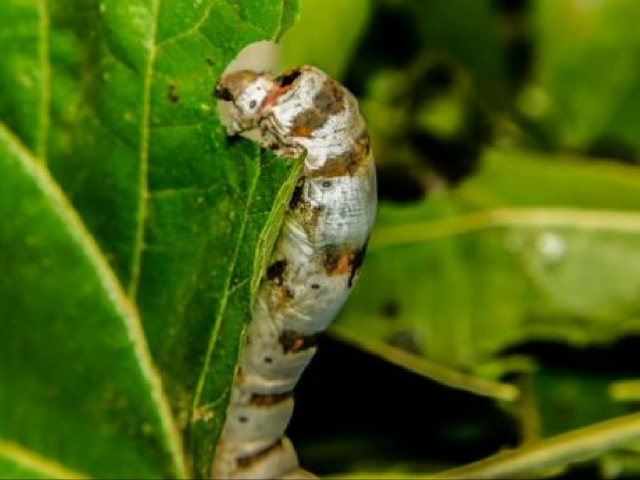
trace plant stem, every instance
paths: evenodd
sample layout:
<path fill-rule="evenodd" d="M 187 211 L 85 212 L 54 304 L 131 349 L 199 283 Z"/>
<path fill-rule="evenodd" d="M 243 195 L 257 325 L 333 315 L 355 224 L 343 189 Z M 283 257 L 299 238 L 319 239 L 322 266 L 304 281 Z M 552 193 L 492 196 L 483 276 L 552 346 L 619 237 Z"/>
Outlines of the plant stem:
<path fill-rule="evenodd" d="M 611 450 L 623 444 L 640 438 L 640 413 L 634 413 L 534 442 L 529 444 L 462 467 L 457 468 L 432 476 L 433 479 L 461 479 L 465 478 L 484 479 L 511 478 L 515 476 L 548 468 L 562 466 L 572 462 L 589 459 Z"/>

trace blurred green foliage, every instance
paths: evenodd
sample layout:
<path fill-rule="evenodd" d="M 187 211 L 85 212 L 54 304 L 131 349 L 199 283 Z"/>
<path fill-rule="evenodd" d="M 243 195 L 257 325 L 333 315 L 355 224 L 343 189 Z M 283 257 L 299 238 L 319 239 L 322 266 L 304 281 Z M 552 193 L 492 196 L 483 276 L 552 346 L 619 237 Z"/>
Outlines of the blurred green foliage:
<path fill-rule="evenodd" d="M 337 75 L 357 94 L 372 136 L 379 171 L 380 211 L 360 284 L 332 331 L 335 338 L 444 384 L 494 399 L 493 425 L 511 423 L 511 432 L 502 436 L 502 446 L 524 444 L 631 411 L 638 398 L 635 383 L 615 383 L 639 375 L 640 367 L 633 359 L 640 325 L 640 173 L 638 169 L 640 36 L 635 25 L 640 5 L 632 0 L 452 0 L 374 0 L 355 2 L 305 0 L 300 21 L 283 39 L 286 64 L 313 62 Z M 367 434 L 336 421 L 336 432 L 361 438 L 349 447 L 362 452 L 344 468 L 318 460 L 315 451 L 328 451 L 327 441 L 304 437 L 304 428 L 313 428 L 314 421 L 303 414 L 299 420 L 303 454 L 319 464 L 315 470 L 336 473 L 389 470 L 398 475 L 413 471 L 427 472 L 479 458 L 477 437 L 461 435 L 453 444 L 446 426 L 421 439 L 424 449 L 380 457 Z M 575 475 L 635 476 L 640 473 L 630 444 L 611 454 L 600 454 L 600 462 L 582 464 Z M 440 389 L 414 414 L 427 417 L 406 429 L 423 428 L 435 417 L 449 419 L 452 430 L 461 412 Z M 402 392 L 407 385 L 387 386 L 363 361 L 362 380 Z M 477 412 L 467 425 L 487 420 L 487 411 L 478 397 Z M 570 476 L 572 472 L 556 468 L 524 475 Z M 379 408 L 394 417 L 403 404 L 402 398 Z M 487 445 L 499 443 L 491 426 L 481 427 Z M 395 442 L 415 442 L 415 434 L 393 431 Z M 299 39 L 309 31 L 321 41 L 309 46 Z M 458 450 L 456 455 L 432 447 L 440 442 Z M 359 395 L 338 379 L 331 386 Z M 627 384 L 626 403 L 613 393 Z M 335 463 L 348 462 L 337 453 Z"/>

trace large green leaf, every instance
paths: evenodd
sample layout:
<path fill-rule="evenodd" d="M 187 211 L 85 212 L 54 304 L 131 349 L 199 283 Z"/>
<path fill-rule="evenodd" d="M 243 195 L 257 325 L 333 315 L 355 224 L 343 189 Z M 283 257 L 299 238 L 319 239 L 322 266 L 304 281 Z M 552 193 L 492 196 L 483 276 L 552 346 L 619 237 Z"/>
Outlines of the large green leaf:
<path fill-rule="evenodd" d="M 379 344 L 393 344 L 449 366 L 476 372 L 503 350 L 525 340 L 546 339 L 581 345 L 608 342 L 640 329 L 638 292 L 640 288 L 640 214 L 640 178 L 637 171 L 604 164 L 589 166 L 568 160 L 545 163 L 535 156 L 495 151 L 486 156 L 482 173 L 455 192 L 430 198 L 425 204 L 405 207 L 382 205 L 361 281 L 340 320 L 337 332 L 348 338 L 373 339 Z"/>
<path fill-rule="evenodd" d="M 0 284 L 1 325 L 0 346 L 0 411 L 3 419 L 0 425 L 0 438 L 72 469 L 103 477 L 150 476 L 184 476 L 184 464 L 177 435 L 158 377 L 153 368 L 137 314 L 89 233 L 56 184 L 37 160 L 3 127 L 0 133 L 1 202 L 0 211 L 4 220 L 0 234 L 2 277 Z"/>
<path fill-rule="evenodd" d="M 11 0 L 0 5 L 0 123 L 0 210 L 3 216 L 0 238 L 0 454 L 0 476 L 12 476 L 20 464 L 35 475 L 50 476 L 49 463 L 82 475 L 105 477 L 156 477 L 207 476 L 224 415 L 243 330 L 249 318 L 251 300 L 298 170 L 298 164 L 262 154 L 251 142 L 227 142 L 211 92 L 223 69 L 242 47 L 253 41 L 278 38 L 297 16 L 298 1 L 204 0 L 200 2 L 145 0 L 68 1 L 30 2 Z"/>
<path fill-rule="evenodd" d="M 538 113 L 544 113 L 556 122 L 562 145 L 574 148 L 590 145 L 596 141 L 605 139 L 610 143 L 614 140 L 640 147 L 637 134 L 640 123 L 640 72 L 637 59 L 640 54 L 640 32 L 636 27 L 636 20 L 640 12 L 640 4 L 633 0 L 612 0 L 600 2 L 586 2 L 579 0 L 543 0 L 532 3 L 539 49 L 539 58 L 537 64 L 537 82 L 541 92 L 534 96 L 539 100 L 533 103 Z"/>

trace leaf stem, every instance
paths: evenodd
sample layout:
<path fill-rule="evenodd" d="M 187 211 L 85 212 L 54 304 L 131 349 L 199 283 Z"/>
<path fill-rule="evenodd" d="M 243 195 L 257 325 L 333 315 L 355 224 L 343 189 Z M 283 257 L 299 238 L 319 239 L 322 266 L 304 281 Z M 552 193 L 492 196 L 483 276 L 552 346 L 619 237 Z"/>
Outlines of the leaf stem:
<path fill-rule="evenodd" d="M 383 480 L 382 479 L 444 480 L 463 479 L 501 479 L 531 477 L 536 472 L 546 469 L 562 467 L 574 462 L 587 460 L 617 448 L 631 441 L 640 439 L 640 413 L 634 413 L 598 423 L 545 439 L 533 442 L 521 447 L 503 452 L 488 458 L 460 467 L 445 471 L 441 473 L 423 474 L 398 473 L 394 472 L 377 473 L 361 472 L 330 477 L 326 478 Z"/>
<path fill-rule="evenodd" d="M 640 232 L 640 215 L 636 212 L 630 212 L 560 208 L 499 208 L 497 209 L 477 212 L 445 219 L 439 219 L 403 225 L 384 227 L 375 230 L 370 246 L 372 250 L 391 246 L 413 244 L 491 228 L 510 227 L 531 227 L 546 228 L 550 227 L 571 228 L 579 228 L 595 230 L 607 230 L 634 233 Z"/>
<path fill-rule="evenodd" d="M 0 440 L 0 458 L 4 458 L 26 469 L 43 476 L 43 477 L 73 479 L 82 479 L 91 478 L 86 475 L 75 471 L 70 470 L 55 462 L 40 456 L 33 452 L 23 448 L 13 443 Z"/>
<path fill-rule="evenodd" d="M 530 474 L 534 471 L 552 467 L 557 467 L 581 460 L 587 460 L 630 441 L 640 438 L 640 413 L 634 413 L 598 423 L 549 438 L 540 440 L 519 448 L 501 453 L 492 457 L 461 467 L 453 469 L 431 477 L 435 479 L 448 479 L 471 478 L 481 479 L 512 478 L 517 475 Z"/>
<path fill-rule="evenodd" d="M 429 360 L 384 343 L 357 335 L 344 326 L 334 325 L 330 330 L 330 334 L 338 339 L 382 358 L 389 362 L 413 372 L 453 388 L 464 390 L 480 395 L 506 401 L 513 401 L 517 399 L 520 392 L 514 385 L 492 381 L 477 377 Z"/>

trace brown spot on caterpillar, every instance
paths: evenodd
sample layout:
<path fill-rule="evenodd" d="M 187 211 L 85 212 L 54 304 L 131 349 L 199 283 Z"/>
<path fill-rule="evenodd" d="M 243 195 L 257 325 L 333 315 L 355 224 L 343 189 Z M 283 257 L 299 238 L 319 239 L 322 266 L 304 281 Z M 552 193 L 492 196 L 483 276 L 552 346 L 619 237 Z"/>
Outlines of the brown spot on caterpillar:
<path fill-rule="evenodd" d="M 314 284 L 311 284 L 311 288 L 316 290 L 320 289 L 320 285 L 316 283 L 312 283 Z"/>
<path fill-rule="evenodd" d="M 348 271 L 351 259 L 351 254 L 345 252 L 339 257 L 337 262 L 333 273 L 340 274 L 344 274 Z"/>
<path fill-rule="evenodd" d="M 316 234 L 318 222 L 321 214 L 325 209 L 325 205 L 314 205 L 305 199 L 304 194 L 304 180 L 301 180 L 296 187 L 290 203 L 290 210 L 297 219 L 299 223 L 304 229 L 307 234 L 312 237 Z"/>
<path fill-rule="evenodd" d="M 315 177 L 334 177 L 352 175 L 358 171 L 362 165 L 366 165 L 370 157 L 370 141 L 367 131 L 360 135 L 350 150 L 334 157 L 327 158 L 325 162 L 321 168 L 311 171 L 309 174 Z"/>
<path fill-rule="evenodd" d="M 313 129 L 307 126 L 303 125 L 301 126 L 296 126 L 292 129 L 292 133 L 294 136 L 301 137 L 309 137 L 313 134 Z"/>
<path fill-rule="evenodd" d="M 366 252 L 368 245 L 368 239 L 361 248 L 354 253 L 351 263 L 351 273 L 348 282 L 348 287 L 353 287 L 354 279 L 358 273 L 363 263 Z"/>
<path fill-rule="evenodd" d="M 368 133 L 365 128 L 365 130 L 358 138 L 356 142 L 356 148 L 359 152 L 362 158 L 367 158 L 370 153 L 371 148 L 370 145 L 370 138 Z"/>
<path fill-rule="evenodd" d="M 293 398 L 293 391 L 288 392 L 272 394 L 253 394 L 249 401 L 253 405 L 261 407 L 269 407 L 286 401 Z"/>
<path fill-rule="evenodd" d="M 275 443 L 256 453 L 245 457 L 240 457 L 236 459 L 237 466 L 240 468 L 247 468 L 260 461 L 279 450 L 283 447 L 283 441 L 280 437 Z"/>
<path fill-rule="evenodd" d="M 354 150 L 350 150 L 334 157 L 327 158 L 323 166 L 311 172 L 313 176 L 332 177 L 337 177 L 351 175 L 357 166 L 357 157 Z"/>
<path fill-rule="evenodd" d="M 266 273 L 267 279 L 274 282 L 274 284 L 279 286 L 283 284 L 284 275 L 287 267 L 288 263 L 286 259 L 282 259 L 275 262 L 268 267 Z"/>
<path fill-rule="evenodd" d="M 289 330 L 285 330 L 280 336 L 278 340 L 285 354 L 292 353 L 297 353 L 317 347 L 318 341 L 318 334 L 309 335 L 305 335 Z"/>
<path fill-rule="evenodd" d="M 349 272 L 348 286 L 352 287 L 355 278 L 363 262 L 367 247 L 367 241 L 363 246 L 354 250 L 348 249 L 340 249 L 334 246 L 327 247 L 324 252 L 323 264 L 326 272 L 329 276 L 340 275 L 345 275 Z"/>
<path fill-rule="evenodd" d="M 321 88 L 314 97 L 313 102 L 314 106 L 300 113 L 293 119 L 291 129 L 291 135 L 298 137 L 308 137 L 312 136 L 314 132 L 323 126 L 331 116 L 341 112 L 344 107 L 344 91 L 333 81 L 329 79 L 323 83 Z"/>
<path fill-rule="evenodd" d="M 170 102 L 174 103 L 178 103 L 180 99 L 177 89 L 177 87 L 175 83 L 171 82 L 168 84 L 167 93 L 167 97 Z"/>
<path fill-rule="evenodd" d="M 236 384 L 241 385 L 245 382 L 245 378 L 243 372 L 243 370 L 241 366 L 238 366 L 237 372 L 236 373 L 235 380 Z"/>
<path fill-rule="evenodd" d="M 317 110 L 328 116 L 334 115 L 342 111 L 344 107 L 344 90 L 334 81 L 330 79 L 326 79 L 321 88 L 314 97 L 313 103 Z"/>
<path fill-rule="evenodd" d="M 317 227 L 320 215 L 320 213 L 324 211 L 324 206 L 312 206 L 305 202 L 303 202 L 297 210 L 300 222 L 305 231 L 309 236 L 314 236 L 317 232 Z"/>
<path fill-rule="evenodd" d="M 334 246 L 330 246 L 325 249 L 323 263 L 326 272 L 329 276 L 346 274 L 349 270 L 351 262 L 352 253 L 347 250 L 339 249 Z"/>
<path fill-rule="evenodd" d="M 327 114 L 314 108 L 310 108 L 301 112 L 293 119 L 291 127 L 291 132 L 293 136 L 302 137 L 308 137 L 312 135 L 314 131 L 318 129 L 324 125 L 328 118 Z"/>
<path fill-rule="evenodd" d="M 275 284 L 278 288 L 273 288 L 271 295 L 271 304 L 276 308 L 283 308 L 292 301 L 295 297 L 294 291 L 287 286 L 281 286 L 281 284 Z"/>

